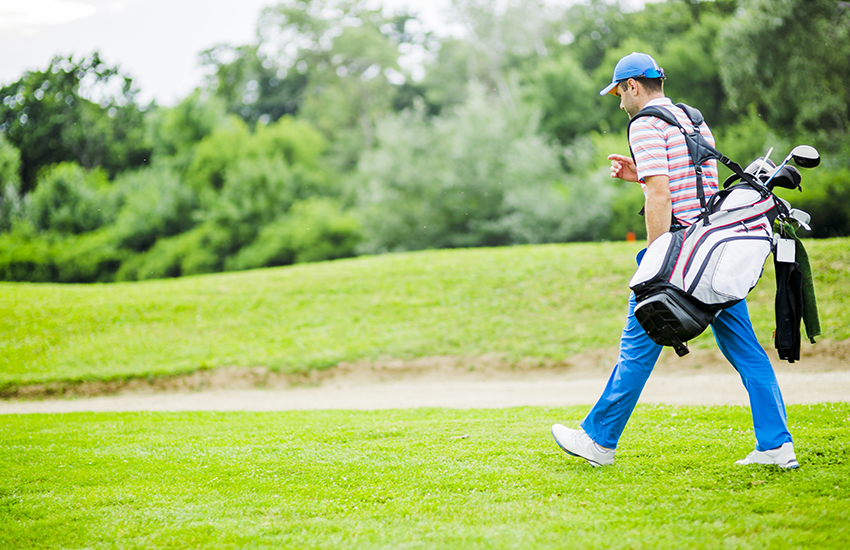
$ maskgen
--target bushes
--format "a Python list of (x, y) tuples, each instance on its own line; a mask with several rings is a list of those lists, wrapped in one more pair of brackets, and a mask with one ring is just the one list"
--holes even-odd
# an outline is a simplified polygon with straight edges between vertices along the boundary
[[(0, 279), (24, 281), (88, 282), (172, 277), (246, 268), (351, 256), (360, 236), (358, 223), (330, 195), (339, 195), (339, 189), (323, 170), (319, 158), (325, 146), (323, 137), (308, 124), (285, 117), (272, 125), (259, 127), (252, 133), (242, 121), (234, 118), (206, 136), (189, 152), (182, 146), (183, 170), (180, 163), (163, 163), (122, 175), (110, 184), (101, 170), (87, 171), (71, 163), (55, 165), (41, 175), (36, 189), (23, 202), (16, 196), (13, 177), (17, 170), (14, 147), (0, 147), (0, 179), (11, 173), (0, 204), (2, 228), (13, 232), (3, 235), (0, 262)], [(18, 229), (11, 224), (18, 210), (22, 213)]]
[(88, 172), (76, 164), (70, 163), (61, 163), (50, 168), (39, 180), (37, 188), (29, 196), (29, 203), (25, 210), (26, 216), (37, 229), (64, 233), (77, 234), (94, 230), (111, 221), (114, 214), (114, 206), (111, 202), (108, 192), (108, 184), (105, 173), (99, 170)]
[(22, 213), (22, 208), (20, 196), (20, 178), (19, 174), (20, 164), (20, 155), (16, 148), (9, 143), (1, 132), (0, 134), (0, 232), (7, 231), (12, 227), (13, 221), (19, 218)]
[(52, 254), (55, 274), (55, 281), (66, 283), (85, 283), (113, 281), (116, 273), (122, 262), (130, 254), (116, 246), (112, 237), (108, 231), (100, 230), (88, 234), (76, 236), (69, 236), (57, 241), (54, 245)]
[(264, 227), (255, 240), (227, 262), (226, 267), (232, 270), (277, 266), (305, 262), (329, 260), (353, 256), (360, 237), (360, 226), (354, 215), (344, 213), (336, 203), (328, 199), (314, 198), (295, 204), (288, 215)]
[(358, 222), (353, 215), (344, 213), (336, 202), (328, 199), (316, 198), (301, 202), (297, 202), (287, 214), (269, 224), (264, 225), (255, 239), (246, 246), (242, 246), (249, 229), (210, 220), (185, 233), (158, 241), (149, 251), (131, 258), (122, 265), (116, 276), (117, 280), (136, 280), (193, 275), (223, 271), (287, 265), (295, 263), (326, 260), (352, 256), (360, 237)]
[(121, 205), (119, 213), (111, 229), (115, 244), (138, 252), (145, 251), (153, 245), (157, 239), (172, 236), (191, 229), (196, 223), (193, 216), (198, 200), (191, 188), (182, 184), (178, 175), (166, 167), (155, 167), (123, 175), (115, 183), (115, 192)]
[[(288, 118), (252, 129), (237, 118), (218, 126), (193, 146), (180, 144), (181, 162), (160, 162), (108, 182), (101, 170), (87, 171), (73, 164), (59, 164), (41, 173), (36, 190), (22, 199), (18, 193), (16, 151), (0, 142), (0, 278), (7, 280), (89, 282), (171, 277), (335, 259), (365, 253), (431, 248), (493, 246), (526, 243), (624, 239), (629, 231), (645, 236), (643, 221), (637, 214), (644, 200), (639, 186), (609, 178), (607, 154), (627, 151), (625, 132), (571, 136), (568, 147), (555, 146), (538, 133), (538, 116), (523, 104), (511, 109), (472, 87), (467, 102), (433, 117), (417, 107), (383, 119), (378, 128), (378, 145), (364, 154), (346, 189), (323, 165), (324, 138), (306, 123)], [(823, 168), (804, 175), (805, 194), (790, 197), (795, 206), (811, 211), (816, 237), (850, 233), (850, 222), (843, 206), (850, 201), (850, 171)], [(760, 153), (768, 130), (754, 111), (719, 136), (724, 149), (739, 157)]]
[(121, 263), (126, 257), (127, 253), (119, 249), (112, 243), (110, 235), (105, 231), (98, 231), (83, 235), (40, 235), (24, 230), (19, 230), (0, 235), (0, 280), (16, 281), (79, 283), (105, 282), (112, 281)]
[(56, 269), (53, 257), (53, 247), (51, 243), (44, 239), (32, 234), (27, 234), (20, 232), (0, 234), (0, 280), (11, 281), (49, 282), (56, 280)]
[(190, 164), (185, 173), (185, 182), (205, 197), (210, 197), (209, 191), (218, 192), (224, 188), (229, 173), (231, 178), (245, 167), (254, 164), (278, 163), (293, 169), (297, 167), (318, 176), (321, 172), (319, 159), (325, 148), (325, 142), (321, 135), (307, 123), (284, 117), (269, 126), (260, 125), (253, 134), (241, 119), (230, 117), (227, 123), (197, 144)]
[(23, 204), (15, 183), (5, 183), (0, 180), (0, 232), (8, 231), (13, 227), (14, 223), (23, 216)]
[(536, 132), (536, 118), (525, 109), (509, 109), (473, 88), (469, 101), (455, 112), (430, 120), (421, 112), (407, 112), (384, 120), (378, 127), (379, 147), (363, 155), (357, 174), (357, 204), (364, 225), (364, 241), (359, 251), (368, 253), (433, 248), (506, 245), (520, 243), (567, 241), (585, 234), (588, 227), (596, 225), (598, 216), (606, 211), (605, 190), (575, 178), (569, 179), (561, 168), (558, 150)]
[(813, 170), (801, 170), (802, 176), (802, 193), (788, 190), (779, 190), (778, 194), (790, 202), (792, 206), (808, 212), (811, 216), (811, 233), (802, 233), (803, 236), (811, 236), (817, 238), (825, 238), (845, 236), (850, 235), (850, 212), (847, 205), (850, 204), (850, 170), (846, 169), (828, 171), (817, 168)]
[(225, 228), (213, 222), (206, 222), (189, 231), (173, 237), (160, 240), (147, 252), (134, 256), (122, 265), (116, 276), (116, 280), (140, 280), (183, 276), (217, 272), (222, 270), (224, 258), (234, 251), (231, 235)]

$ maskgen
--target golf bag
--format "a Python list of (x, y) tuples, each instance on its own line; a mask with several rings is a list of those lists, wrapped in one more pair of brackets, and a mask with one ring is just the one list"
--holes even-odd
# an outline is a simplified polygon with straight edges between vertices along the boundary
[[(701, 208), (700, 216), (693, 225), (663, 234), (649, 246), (629, 285), (636, 295), (635, 316), (652, 340), (659, 344), (673, 347), (680, 357), (688, 353), (686, 342), (701, 334), (713, 321), (720, 311), (743, 300), (756, 284), (761, 276), (766, 258), (772, 249), (773, 220), (788, 207), (755, 178), (705, 142), (698, 129), (704, 120), (698, 110), (679, 104), (694, 125), (693, 132), (687, 132), (670, 112), (658, 107), (647, 107), (634, 118), (652, 115), (678, 127), (685, 137), (696, 170), (697, 192)], [(739, 184), (723, 190), (706, 200), (702, 186), (702, 164), (710, 159), (715, 159), (730, 167), (740, 180)]]

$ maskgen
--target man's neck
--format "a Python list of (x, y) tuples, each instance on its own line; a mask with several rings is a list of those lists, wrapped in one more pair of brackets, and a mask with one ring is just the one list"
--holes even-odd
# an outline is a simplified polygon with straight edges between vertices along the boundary
[(644, 102), (640, 105), (640, 109), (642, 109), (652, 102), (654, 101), (661, 100), (665, 100), (666, 96), (663, 94), (655, 94), (651, 96), (647, 96)]

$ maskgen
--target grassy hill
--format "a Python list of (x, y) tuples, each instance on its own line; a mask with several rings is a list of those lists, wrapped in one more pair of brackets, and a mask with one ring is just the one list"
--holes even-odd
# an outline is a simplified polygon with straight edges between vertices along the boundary
[[(272, 269), (126, 284), (80, 285), (1, 283), (0, 291), (0, 388), (55, 381), (106, 380), (182, 373), (225, 366), (259, 366), (287, 372), (326, 368), (343, 361), (387, 357), (411, 358), (425, 356), (499, 354), (507, 360), (559, 360), (584, 351), (616, 345), (623, 322), (628, 280), (635, 268), (634, 257), (641, 245), (632, 243), (599, 243), (434, 251), (361, 258)], [(850, 238), (806, 242), (815, 271), (824, 337), (839, 340), (850, 338)], [(762, 280), (750, 297), (750, 309), (759, 338), (766, 347), (772, 347), (774, 278), (770, 260)], [(703, 335), (694, 346), (710, 345), (711, 335)]]

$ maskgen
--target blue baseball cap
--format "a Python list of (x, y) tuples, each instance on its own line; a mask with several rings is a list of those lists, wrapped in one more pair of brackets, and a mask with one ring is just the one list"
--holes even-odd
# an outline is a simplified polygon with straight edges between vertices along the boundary
[(665, 78), (664, 71), (658, 65), (652, 57), (647, 54), (634, 52), (620, 59), (615, 67), (612, 82), (600, 92), (601, 96), (612, 92), (619, 82), (632, 78)]

